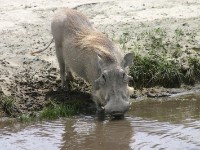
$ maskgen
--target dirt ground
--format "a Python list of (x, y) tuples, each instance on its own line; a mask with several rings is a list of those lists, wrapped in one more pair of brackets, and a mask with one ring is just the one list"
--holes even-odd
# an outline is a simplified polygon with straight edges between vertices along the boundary
[[(59, 92), (60, 82), (58, 63), (56, 59), (54, 43), (44, 52), (34, 56), (30, 54), (33, 51), (41, 49), (51, 41), (52, 37), (50, 29), (50, 25), (53, 14), (58, 10), (64, 7), (74, 8), (86, 14), (96, 28), (109, 35), (115, 33), (115, 38), (118, 38), (126, 28), (132, 29), (137, 31), (156, 26), (171, 29), (178, 28), (184, 26), (191, 29), (199, 35), (200, 25), (200, 0), (194, 0), (125, 0), (122, 1), (118, 0), (54, 0), (50, 1), (46, 0), (28, 0), (24, 1), (18, 0), (13, 1), (1, 0), (0, 3), (0, 83), (0, 92), (3, 95), (12, 95), (16, 99), (15, 104), (18, 110), (23, 113), (28, 112), (41, 110), (48, 101), (48, 97), (53, 98), (57, 95), (61, 95), (61, 99), (72, 99), (78, 95), (77, 93), (82, 92), (86, 93), (85, 99), (89, 99), (89, 87), (84, 84), (83, 81), (77, 80), (73, 85), (72, 93), (68, 92)], [(188, 90), (189, 89), (178, 89), (180, 90), (158, 88), (148, 89), (148, 90), (137, 91), (132, 97), (136, 97), (147, 94), (151, 97), (162, 96), (168, 96), (173, 93), (176, 93)], [(195, 48), (200, 50), (200, 36), (196, 36), (196, 41)]]

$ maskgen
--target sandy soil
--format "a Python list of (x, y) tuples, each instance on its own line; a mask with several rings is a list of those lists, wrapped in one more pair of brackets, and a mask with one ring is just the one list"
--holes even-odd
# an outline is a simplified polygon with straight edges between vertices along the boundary
[[(49, 95), (55, 95), (55, 92), (60, 84), (58, 64), (55, 55), (54, 43), (44, 52), (35, 56), (29, 54), (33, 51), (41, 49), (52, 40), (50, 28), (51, 19), (56, 10), (65, 7), (75, 8), (85, 13), (98, 29), (110, 35), (114, 33), (116, 38), (127, 28), (137, 31), (153, 27), (176, 28), (184, 26), (193, 30), (199, 35), (200, 23), (200, 0), (131, 0), (116, 1), (111, 0), (55, 0), (51, 1), (45, 0), (27, 0), (23, 1), (19, 0), (12, 1), (0, 0), (0, 73), (0, 92), (6, 95), (13, 95), (16, 99), (16, 106), (20, 112), (39, 110), (46, 104)], [(77, 81), (74, 87), (80, 91), (89, 91), (89, 88), (81, 81)], [(196, 37), (196, 48), (200, 48), (200, 35)], [(70, 94), (69, 93), (62, 96), (70, 98)]]

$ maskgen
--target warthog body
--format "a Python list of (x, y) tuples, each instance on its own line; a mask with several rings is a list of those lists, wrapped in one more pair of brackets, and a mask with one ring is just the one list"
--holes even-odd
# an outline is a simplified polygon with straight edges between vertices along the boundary
[(63, 88), (66, 84), (66, 80), (72, 80), (72, 72), (79, 76), (92, 85), (92, 91), (93, 99), (96, 104), (98, 109), (100, 108), (104, 108), (106, 113), (113, 115), (124, 114), (129, 108), (129, 91), (128, 82), (130, 78), (127, 74), (128, 72), (128, 68), (132, 63), (133, 54), (129, 53), (124, 56), (120, 50), (103, 34), (95, 29), (84, 15), (81, 13), (71, 9), (64, 9), (56, 14), (51, 24), (51, 28), (54, 40), (55, 40), (56, 52), (57, 58), (59, 63), (61, 79)]

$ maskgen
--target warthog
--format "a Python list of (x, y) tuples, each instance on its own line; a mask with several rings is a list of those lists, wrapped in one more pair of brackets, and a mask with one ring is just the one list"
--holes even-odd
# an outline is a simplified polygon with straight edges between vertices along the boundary
[(73, 79), (72, 72), (73, 72), (78, 76), (82, 78), (87, 82), (91, 84), (92, 90), (93, 99), (96, 104), (98, 110), (105, 110), (105, 113), (113, 115), (122, 115), (128, 110), (130, 105), (129, 100), (130, 87), (128, 87), (128, 83), (131, 78), (128, 74), (128, 68), (132, 63), (134, 54), (130, 53), (123, 55), (122, 51), (119, 50), (112, 41), (108, 39), (105, 35), (95, 29), (88, 20), (85, 15), (75, 10), (71, 9), (65, 9), (55, 14), (51, 24), (51, 29), (55, 43), (56, 49), (56, 53), (59, 64), (62, 87), (66, 87), (66, 81), (69, 81)]

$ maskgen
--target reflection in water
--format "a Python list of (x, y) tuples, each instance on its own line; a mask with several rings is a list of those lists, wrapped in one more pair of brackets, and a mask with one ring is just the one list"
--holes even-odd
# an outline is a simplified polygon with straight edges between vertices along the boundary
[(28, 125), (16, 123), (12, 124), (6, 124), (0, 123), (0, 149), (7, 150), (60, 150), (58, 149), (67, 150), (115, 150), (160, 149), (187, 149), (200, 149), (200, 95), (188, 95), (180, 98), (181, 100), (165, 100), (160, 101), (158, 100), (150, 100), (133, 103), (132, 108), (124, 119), (112, 121), (109, 120), (99, 121), (95, 118), (89, 117), (74, 119), (62, 119), (50, 122), (44, 122)]
[(116, 150), (121, 150), (126, 149), (126, 150), (130, 149), (129, 146), (130, 141), (131, 137), (133, 134), (132, 128), (130, 123), (128, 120), (108, 121), (108, 120), (101, 122), (96, 121), (92, 120), (78, 119), (80, 120), (75, 121), (71, 128), (70, 126), (66, 125), (66, 131), (64, 135), (63, 136), (65, 143), (65, 144), (62, 149), (67, 149), (72, 150), (76, 149), (81, 150), (90, 150), (96, 149), (109, 150), (113, 149)]

